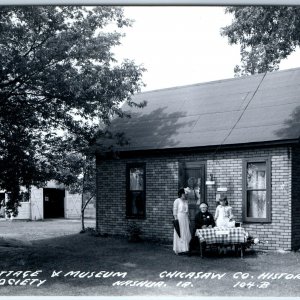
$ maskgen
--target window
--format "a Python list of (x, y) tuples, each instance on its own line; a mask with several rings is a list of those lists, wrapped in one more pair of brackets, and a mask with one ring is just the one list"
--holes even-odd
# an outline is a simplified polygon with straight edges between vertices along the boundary
[(244, 163), (244, 181), (243, 218), (245, 222), (270, 222), (271, 220), (270, 190), (270, 164), (269, 159), (263, 160), (260, 159), (256, 160), (246, 160)]
[[(20, 195), (19, 202), (29, 202), (30, 200), (30, 190), (27, 188), (28, 189), (24, 189), (20, 191)], [(0, 193), (0, 202), (5, 200), (5, 193)], [(7, 192), (6, 194), (7, 196), (7, 200), (8, 202), (11, 198), (11, 192)]]
[(126, 174), (127, 179), (126, 188), (127, 192), (126, 199), (126, 216), (133, 218), (145, 218), (145, 201), (146, 197), (145, 193), (146, 185), (146, 171), (145, 164), (140, 163), (138, 164), (131, 164), (127, 165)]
[(0, 205), (4, 205), (5, 203), (5, 193), (4, 192), (0, 192)]
[(21, 194), (21, 198), (20, 202), (29, 202), (30, 198), (30, 194), (29, 190), (25, 191), (22, 191)]
[(0, 192), (0, 218), (4, 218), (5, 216), (5, 211), (4, 207), (5, 203), (5, 194), (4, 192)]

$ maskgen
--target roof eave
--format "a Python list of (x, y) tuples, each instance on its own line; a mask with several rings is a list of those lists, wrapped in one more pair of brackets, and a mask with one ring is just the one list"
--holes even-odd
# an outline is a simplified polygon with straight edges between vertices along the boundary
[(300, 144), (300, 138), (296, 138), (298, 139), (293, 139), (279, 140), (259, 142), (245, 143), (234, 144), (202, 146), (192, 147), (171, 148), (157, 149), (130, 150), (121, 151), (117, 151), (112, 155), (108, 155), (104, 157), (109, 158), (122, 158), (143, 156), (156, 155), (167, 155), (171, 153), (176, 154), (180, 153), (181, 154), (185, 153), (198, 152), (214, 152), (218, 153), (224, 150), (232, 150), (232, 149), (236, 150), (256, 148), (266, 147), (285, 146), (297, 144)]

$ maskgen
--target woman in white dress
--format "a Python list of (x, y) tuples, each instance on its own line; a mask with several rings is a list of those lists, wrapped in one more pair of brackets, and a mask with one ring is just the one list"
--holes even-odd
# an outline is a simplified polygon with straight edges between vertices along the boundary
[(188, 201), (187, 201), (184, 189), (183, 188), (179, 190), (178, 195), (179, 199), (178, 197), (174, 202), (173, 207), (173, 214), (175, 219), (178, 219), (180, 228), (180, 238), (178, 235), (175, 229), (174, 228), (173, 249), (176, 254), (183, 253), (187, 253), (189, 250), (189, 245), (191, 238), (190, 228), (189, 226), (188, 205)]
[(216, 226), (219, 227), (231, 227), (233, 217), (232, 212), (232, 207), (228, 206), (228, 204), (227, 197), (225, 197), (220, 199), (220, 205), (218, 205), (216, 209), (215, 216)]

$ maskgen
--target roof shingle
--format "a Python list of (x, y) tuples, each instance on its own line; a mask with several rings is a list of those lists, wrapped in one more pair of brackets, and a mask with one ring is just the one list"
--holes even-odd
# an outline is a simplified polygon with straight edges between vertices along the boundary
[(147, 106), (143, 108), (133, 108), (126, 105), (122, 108), (131, 114), (131, 118), (115, 119), (111, 125), (111, 130), (115, 132), (124, 132), (130, 143), (117, 149), (123, 151), (197, 147), (242, 144), (261, 142), (269, 142), (299, 139), (300, 135), (300, 68), (288, 70), (237, 78), (179, 87), (164, 89), (137, 94), (132, 98), (136, 102), (147, 101)]

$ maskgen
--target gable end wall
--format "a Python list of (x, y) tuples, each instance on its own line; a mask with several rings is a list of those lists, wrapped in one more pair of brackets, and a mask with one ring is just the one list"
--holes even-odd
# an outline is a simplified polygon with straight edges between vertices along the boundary
[(293, 219), (292, 228), (292, 247), (295, 251), (296, 250), (300, 248), (300, 147), (294, 147), (292, 150), (292, 176), (293, 180), (292, 185), (292, 221)]

